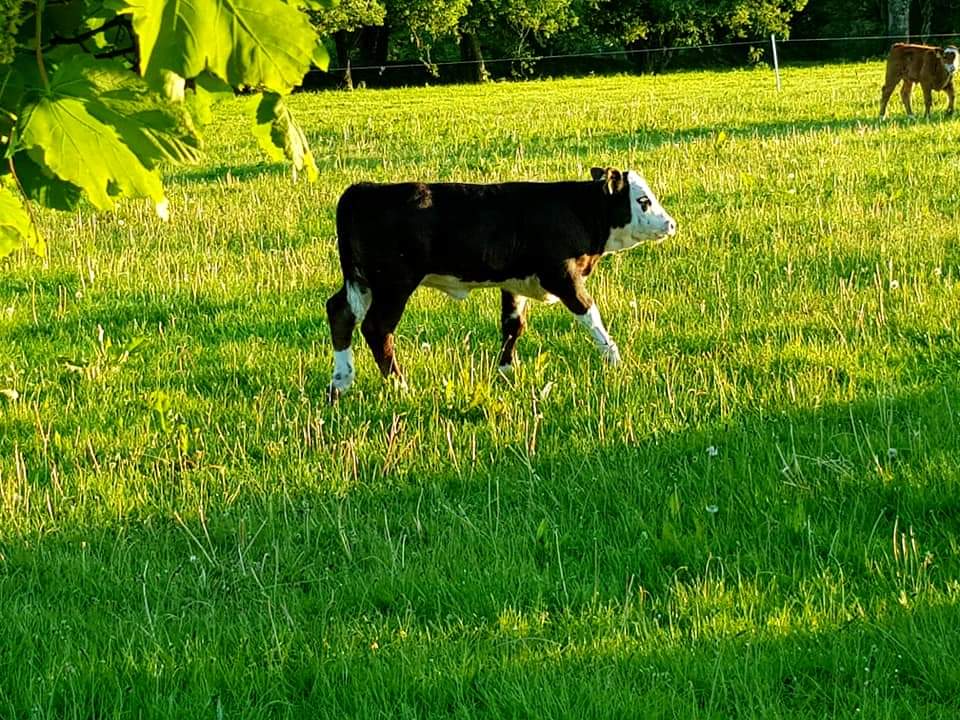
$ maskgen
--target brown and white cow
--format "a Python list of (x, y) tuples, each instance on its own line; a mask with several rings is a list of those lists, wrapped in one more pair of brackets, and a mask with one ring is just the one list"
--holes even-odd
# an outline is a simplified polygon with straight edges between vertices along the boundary
[(343, 285), (326, 303), (334, 350), (334, 370), (329, 392), (333, 400), (351, 385), (355, 376), (351, 338), (357, 322), (383, 376), (401, 375), (395, 358), (393, 334), (410, 295), (420, 286), (436, 288), (460, 300), (477, 287), (501, 288), (502, 370), (511, 368), (515, 345), (525, 326), (525, 305), (528, 298), (545, 301), (560, 300), (589, 331), (606, 360), (613, 366), (621, 361), (618, 348), (605, 329), (595, 303), (583, 283), (603, 254), (625, 250), (648, 241), (660, 241), (676, 232), (676, 221), (664, 210), (642, 177), (635, 172), (593, 168), (591, 181), (472, 184), (446, 183), (358, 184), (350, 186), (339, 199), (336, 220)]
[(919, 83), (922, 88), (925, 106), (925, 117), (929, 116), (931, 110), (933, 90), (941, 90), (946, 93), (948, 100), (947, 114), (952, 114), (954, 109), (954, 90), (952, 80), (957, 68), (958, 58), (958, 49), (953, 46), (942, 48), (917, 44), (897, 43), (892, 46), (887, 60), (885, 82), (882, 88), (880, 107), (880, 119), (885, 116), (888, 101), (898, 83), (903, 82), (900, 94), (907, 115), (912, 115), (910, 96), (914, 84)]

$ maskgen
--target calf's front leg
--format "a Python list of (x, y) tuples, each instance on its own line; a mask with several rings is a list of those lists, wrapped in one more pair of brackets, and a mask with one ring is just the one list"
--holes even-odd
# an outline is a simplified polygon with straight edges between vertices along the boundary
[(607, 363), (613, 366), (620, 365), (621, 357), (617, 346), (608, 333), (603, 323), (595, 301), (583, 315), (577, 315), (577, 319), (589, 330), (594, 341)]
[(911, 95), (913, 84), (910, 80), (904, 78), (901, 88), (901, 98), (905, 111), (908, 116), (912, 116), (911, 99)]
[(525, 314), (527, 299), (505, 290), (501, 290), (501, 318), (502, 340), (501, 354), (499, 363), (501, 372), (509, 373), (512, 369), (516, 342), (526, 327), (526, 321)]
[(409, 296), (408, 292), (380, 293), (374, 291), (372, 302), (361, 325), (361, 331), (374, 357), (376, 363), (383, 377), (395, 376), (402, 386), (404, 384), (403, 375), (395, 358), (394, 333)]
[(954, 111), (954, 89), (952, 80), (944, 87), (944, 91), (947, 96), (948, 101), (947, 114), (952, 115)]
[(885, 117), (888, 103), (898, 81), (892, 83), (888, 80), (887, 84), (884, 85), (881, 91), (880, 110), (879, 116), (881, 120)]
[(541, 278), (541, 285), (549, 292), (557, 296), (574, 315), (581, 324), (588, 329), (595, 344), (609, 365), (616, 366), (621, 362), (621, 357), (617, 346), (608, 333), (602, 321), (597, 305), (586, 289), (581, 275), (573, 269), (554, 278)]

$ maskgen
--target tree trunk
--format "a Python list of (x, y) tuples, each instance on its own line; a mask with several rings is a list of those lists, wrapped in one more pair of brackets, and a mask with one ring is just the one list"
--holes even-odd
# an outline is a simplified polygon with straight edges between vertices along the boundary
[(470, 63), (467, 67), (467, 76), (472, 82), (479, 83), (485, 82), (489, 77), (485, 67), (481, 48), (478, 37), (474, 33), (463, 32), (460, 37), (459, 42), (460, 56), (463, 61)]
[(627, 51), (638, 51), (630, 55), (633, 64), (642, 74), (656, 74), (663, 71), (673, 58), (673, 51), (667, 49), (666, 41), (661, 39), (653, 43), (648, 40), (636, 40), (627, 45)]
[(347, 31), (343, 30), (339, 30), (333, 33), (333, 38), (335, 46), (337, 65), (342, 68), (346, 66), (349, 60), (349, 50), (350, 44)]
[(352, 79), (350, 64), (350, 57), (351, 43), (347, 32), (343, 30), (339, 30), (333, 34), (337, 58), (337, 63), (339, 67), (344, 69), (344, 73), (342, 82), (345, 89), (354, 90)]
[(910, 0), (888, 0), (888, 34), (897, 40), (909, 41), (909, 20)]
[(364, 27), (361, 31), (361, 50), (365, 61), (371, 64), (378, 65), (385, 65), (387, 61), (390, 29), (387, 25), (382, 26), (372, 26)]
[(934, 9), (934, 0), (921, 0), (921, 32), (923, 41), (929, 43), (931, 38), (932, 32)]

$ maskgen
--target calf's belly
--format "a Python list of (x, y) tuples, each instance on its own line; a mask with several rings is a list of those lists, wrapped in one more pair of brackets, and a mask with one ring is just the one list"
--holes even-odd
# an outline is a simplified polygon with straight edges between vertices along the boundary
[(479, 288), (498, 287), (518, 295), (547, 303), (557, 302), (557, 297), (549, 293), (541, 286), (537, 277), (533, 275), (525, 278), (512, 278), (496, 281), (466, 281), (451, 275), (427, 274), (420, 285), (439, 290), (458, 300), (466, 298), (470, 291)]

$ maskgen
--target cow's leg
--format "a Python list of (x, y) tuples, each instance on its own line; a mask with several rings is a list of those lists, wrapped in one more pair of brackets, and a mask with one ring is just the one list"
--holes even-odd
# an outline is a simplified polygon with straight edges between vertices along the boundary
[(955, 96), (952, 80), (944, 87), (944, 91), (947, 96), (948, 101), (947, 114), (952, 115), (954, 111), (954, 94)]
[(897, 78), (895, 73), (892, 73), (888, 71), (886, 81), (881, 91), (880, 112), (879, 116), (882, 120), (885, 117), (888, 103), (891, 96), (896, 87), (899, 82), (899, 78)]
[(393, 334), (409, 298), (411, 292), (378, 292), (374, 290), (372, 303), (361, 325), (361, 331), (371, 351), (383, 377), (395, 376), (402, 382), (403, 378), (395, 357), (394, 338)]
[(608, 364), (615, 366), (620, 363), (621, 357), (617, 346), (610, 336), (603, 324), (597, 305), (586, 289), (582, 276), (571, 268), (570, 272), (565, 273), (555, 278), (541, 278), (541, 285), (546, 290), (559, 298), (564, 304), (590, 332), (594, 342)]
[(326, 307), (332, 342), (334, 349), (334, 369), (329, 391), (331, 400), (334, 400), (352, 384), (355, 376), (354, 359), (353, 352), (351, 348), (352, 334), (358, 320), (362, 320), (370, 303), (370, 295), (368, 291), (347, 281), (326, 303)]
[(901, 80), (901, 72), (893, 58), (889, 58), (885, 70), (885, 81), (881, 91), (880, 118), (884, 118), (886, 113), (888, 102), (892, 94)]
[(913, 84), (910, 80), (904, 78), (900, 94), (903, 105), (908, 116), (912, 116), (911, 101), (911, 95)]
[(620, 364), (621, 360), (619, 349), (608, 333), (603, 323), (597, 306), (595, 302), (589, 306), (587, 312), (576, 317), (590, 332), (596, 345), (601, 352), (605, 360), (612, 366)]
[(924, 118), (929, 118), (932, 107), (932, 86), (925, 84), (921, 84), (925, 108)]
[(515, 346), (518, 339), (526, 327), (526, 320), (525, 315), (527, 299), (502, 289), (501, 294), (501, 313), (502, 349), (499, 363), (501, 372), (508, 373), (512, 370)]

